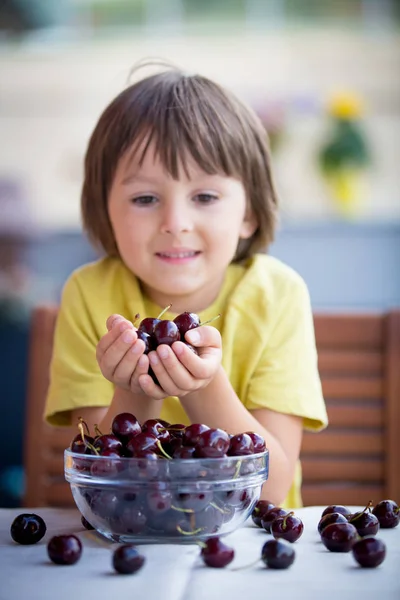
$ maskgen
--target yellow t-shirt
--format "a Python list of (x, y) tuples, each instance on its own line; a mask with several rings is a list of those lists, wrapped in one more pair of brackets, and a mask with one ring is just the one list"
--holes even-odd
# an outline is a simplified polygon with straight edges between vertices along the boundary
[[(212, 324), (221, 332), (223, 348), (222, 364), (236, 393), (247, 409), (266, 408), (279, 412), (303, 417), (304, 428), (318, 431), (327, 425), (327, 418), (318, 371), (312, 313), (307, 287), (301, 277), (290, 268), (275, 258), (261, 254), (250, 258), (245, 265), (230, 265), (218, 297), (210, 307), (199, 314), (202, 322), (220, 313), (221, 317)], [(110, 314), (118, 313), (133, 321), (135, 315), (156, 317), (162, 309), (144, 297), (138, 280), (118, 258), (105, 258), (76, 270), (65, 284), (55, 334), (53, 355), (50, 372), (50, 383), (44, 417), (52, 425), (71, 425), (70, 414), (75, 408), (109, 406), (114, 392), (113, 385), (101, 375), (96, 359), (96, 344), (106, 332), (106, 320)], [(168, 397), (163, 402), (161, 418), (173, 423), (190, 423), (177, 397)], [(301, 505), (301, 472), (299, 464), (294, 482), (284, 504), (294, 508)], [(173, 318), (173, 313), (167, 313), (163, 318)]]

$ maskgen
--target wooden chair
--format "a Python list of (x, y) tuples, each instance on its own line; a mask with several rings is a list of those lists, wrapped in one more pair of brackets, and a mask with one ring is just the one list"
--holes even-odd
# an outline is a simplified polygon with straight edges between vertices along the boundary
[[(301, 455), (303, 471), (303, 500), (305, 505), (326, 505), (332, 503), (365, 505), (370, 499), (375, 502), (388, 497), (400, 502), (400, 469), (398, 465), (400, 454), (400, 332), (400, 310), (381, 315), (315, 315), (315, 326), (321, 378), (330, 421), (329, 427), (319, 434), (305, 432)], [(53, 334), (57, 313), (57, 307), (38, 307), (33, 311), (30, 344), (25, 439), (26, 492), (24, 506), (67, 506), (73, 504), (72, 496), (63, 474), (63, 452), (76, 432), (76, 428), (53, 428), (44, 423), (42, 417), (48, 381), (48, 370), (52, 349)]]

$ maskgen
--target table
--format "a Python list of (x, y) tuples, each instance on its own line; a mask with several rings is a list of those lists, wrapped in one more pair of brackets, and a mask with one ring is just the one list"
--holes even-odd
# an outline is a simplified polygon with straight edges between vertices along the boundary
[[(387, 544), (387, 557), (377, 569), (363, 569), (358, 566), (350, 553), (330, 553), (320, 542), (316, 527), (323, 507), (306, 507), (295, 511), (302, 518), (305, 528), (303, 535), (295, 544), (296, 560), (288, 570), (276, 571), (265, 568), (261, 562), (246, 569), (232, 570), (253, 562), (258, 558), (263, 544), (270, 536), (253, 525), (250, 520), (241, 528), (224, 539), (235, 549), (235, 559), (226, 569), (212, 569), (205, 566), (199, 558), (198, 545), (141, 545), (141, 551), (146, 557), (146, 563), (140, 571), (131, 575), (117, 575), (111, 567), (112, 550), (117, 546), (92, 531), (87, 531), (82, 527), (77, 509), (34, 508), (30, 509), (0, 509), (0, 600), (21, 600), (28, 598), (43, 600), (174, 600), (294, 600), (355, 600), (400, 600), (400, 526), (391, 530), (382, 530), (377, 534)], [(22, 546), (13, 542), (9, 533), (11, 522), (20, 512), (34, 512), (43, 517), (47, 525), (47, 535), (35, 546)], [(79, 562), (71, 566), (56, 566), (48, 560), (46, 545), (51, 536), (62, 533), (76, 533), (83, 543), (83, 553)]]

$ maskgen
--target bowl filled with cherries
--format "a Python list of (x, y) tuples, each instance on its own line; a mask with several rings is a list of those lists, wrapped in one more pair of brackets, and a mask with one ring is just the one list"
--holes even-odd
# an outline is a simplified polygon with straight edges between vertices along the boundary
[(122, 413), (115, 416), (110, 433), (91, 435), (82, 420), (78, 425), (79, 431), (65, 452), (65, 476), (70, 485), (75, 502), (82, 515), (90, 525), (107, 538), (117, 542), (187, 543), (224, 535), (233, 531), (249, 517), (260, 496), (262, 486), (268, 476), (268, 455), (263, 438), (252, 432), (230, 435), (223, 430), (196, 423), (186, 426), (182, 424), (171, 424), (157, 418), (141, 423), (131, 413)]

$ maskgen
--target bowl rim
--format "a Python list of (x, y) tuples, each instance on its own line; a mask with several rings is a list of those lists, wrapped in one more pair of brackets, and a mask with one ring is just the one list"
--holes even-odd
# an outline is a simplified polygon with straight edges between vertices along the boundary
[[(251, 462), (253, 460), (260, 459), (266, 457), (269, 462), (269, 450), (267, 449), (261, 453), (244, 455), (226, 456), (215, 458), (173, 458), (169, 459), (165, 457), (159, 456), (160, 460), (168, 462), (172, 460), (174, 464), (191, 464), (198, 465), (199, 463), (212, 465), (219, 461), (223, 462), (239, 460)], [(74, 453), (68, 447), (64, 451), (64, 461), (65, 463), (68, 457), (85, 460), (100, 460), (120, 462), (129, 462), (133, 463), (136, 461), (142, 464), (149, 459), (145, 457), (114, 457), (98, 455), (88, 455), (80, 453)], [(151, 460), (149, 464), (153, 464), (153, 460)]]

